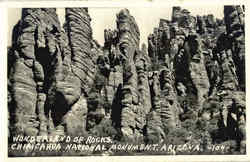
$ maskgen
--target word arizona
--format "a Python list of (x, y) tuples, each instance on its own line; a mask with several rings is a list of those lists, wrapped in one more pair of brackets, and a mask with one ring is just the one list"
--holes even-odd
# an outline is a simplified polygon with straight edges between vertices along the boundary
[(32, 143), (24, 144), (17, 144), (15, 143), (11, 145), (11, 149), (14, 150), (33, 151), (33, 150), (42, 151), (57, 151), (61, 150), (61, 145), (58, 143), (47, 143), (49, 144), (42, 143), (30, 144)]

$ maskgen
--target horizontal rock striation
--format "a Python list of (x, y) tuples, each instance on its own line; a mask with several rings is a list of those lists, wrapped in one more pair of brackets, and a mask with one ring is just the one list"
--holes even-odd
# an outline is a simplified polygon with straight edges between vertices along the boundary
[[(153, 144), (188, 144), (201, 146), (205, 154), (212, 154), (206, 146), (212, 144), (216, 145), (223, 144), (233, 149), (226, 153), (245, 154), (246, 150), (246, 141), (245, 54), (245, 39), (244, 6), (224, 6), (224, 19), (218, 19), (211, 14), (194, 16), (188, 10), (173, 6), (171, 21), (161, 17), (158, 25), (148, 36), (147, 46), (143, 43), (140, 48), (140, 32), (137, 22), (128, 9), (122, 9), (116, 16), (116, 29), (104, 29), (104, 45), (99, 44), (92, 36), (91, 19), (87, 8), (65, 8), (65, 22), (62, 27), (55, 8), (22, 8), (22, 17), (13, 28), (12, 35), (12, 45), (8, 49), (8, 91), (9, 139), (16, 135), (25, 135), (32, 136), (45, 135), (94, 136), (110, 137), (114, 143)], [(66, 155), (89, 155), (90, 151), (71, 151)], [(116, 155), (116, 151), (104, 152), (111, 155)], [(95, 150), (90, 153), (100, 153)], [(164, 152), (158, 154), (173, 154)], [(29, 152), (34, 156), (36, 152)], [(15, 152), (12, 156), (18, 156)]]
[[(38, 135), (39, 132), (47, 131), (47, 124), (44, 111), (44, 105), (46, 98), (46, 94), (48, 83), (46, 79), (49, 74), (47, 67), (47, 63), (51, 63), (56, 50), (57, 50), (51, 40), (49, 40), (50, 35), (57, 35), (60, 31), (60, 23), (57, 17), (55, 9), (34, 9), (26, 8), (22, 10), (22, 18), (14, 28), (13, 31), (12, 42), (15, 60), (10, 70), (10, 81), (12, 86), (11, 90), (13, 101), (13, 105), (11, 114), (11, 118), (15, 121), (13, 125), (14, 129), (13, 133), (28, 135)], [(45, 64), (44, 60), (48, 61)]]

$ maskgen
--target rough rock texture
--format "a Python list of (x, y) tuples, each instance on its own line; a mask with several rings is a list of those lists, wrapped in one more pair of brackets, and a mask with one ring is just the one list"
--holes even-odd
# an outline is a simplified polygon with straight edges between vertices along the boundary
[[(118, 45), (118, 32), (117, 30), (111, 31), (110, 29), (104, 31), (104, 35), (105, 41), (104, 45), (103, 54), (108, 60), (110, 68), (109, 72), (107, 83), (105, 86), (105, 89), (106, 95), (109, 105), (113, 105), (117, 104), (112, 102), (115, 100), (116, 93), (118, 92), (118, 88), (123, 82), (123, 71), (120, 58), (120, 53)], [(118, 109), (120, 108), (115, 108)]]
[[(79, 95), (82, 95), (82, 100), (78, 100), (79, 104), (78, 109), (82, 109), (82, 114), (78, 114), (81, 118), (79, 118), (79, 127), (85, 131), (91, 128), (93, 124), (97, 124), (93, 120), (97, 116), (103, 116), (104, 111), (103, 106), (98, 100), (101, 99), (100, 93), (102, 86), (95, 84), (94, 85), (94, 81), (100, 79), (102, 80), (104, 78), (98, 78), (95, 76), (97, 72), (96, 67), (96, 63), (99, 65), (97, 58), (100, 53), (99, 48), (99, 44), (94, 40), (92, 40), (92, 29), (90, 25), (91, 18), (88, 13), (88, 8), (66, 8), (65, 12), (66, 20), (65, 29), (66, 27), (67, 34), (69, 41), (69, 46), (71, 49), (71, 64), (72, 74), (74, 74), (74, 80), (70, 81), (72, 85), (77, 86), (75, 91), (79, 91)], [(74, 82), (80, 83), (78, 84), (72, 82)], [(75, 113), (77, 114), (77, 110)]]
[(230, 39), (231, 45), (232, 56), (234, 61), (236, 65), (236, 71), (239, 78), (238, 77), (239, 80), (240, 88), (243, 89), (245, 88), (245, 73), (243, 72), (245, 68), (245, 39), (244, 14), (243, 7), (241, 6), (225, 6), (224, 8), (225, 22), (227, 34), (229, 39)]
[[(82, 134), (85, 132), (87, 113), (86, 95), (93, 81), (93, 74), (84, 63), (87, 56), (92, 59), (89, 42), (92, 38), (91, 35), (90, 20), (86, 9), (66, 9), (66, 18), (68, 23), (66, 27), (67, 34), (61, 28), (60, 23), (57, 17), (55, 9), (35, 9), (23, 9), (22, 14), (22, 19), (13, 30), (18, 30), (13, 35), (13, 45), (17, 56), (11, 73), (13, 101), (15, 105), (13, 117), (16, 123), (25, 134), (39, 135), (54, 134), (63, 134), (65, 133), (75, 135)], [(83, 24), (88, 27), (84, 28), (90, 32), (82, 31)], [(91, 70), (96, 69), (92, 62), (92, 67)], [(77, 17), (76, 14), (82, 14), (82, 17)], [(53, 123), (48, 122), (51, 116)], [(23, 102), (19, 97), (28, 96), (23, 98)], [(80, 32), (85, 33), (82, 38)], [(84, 23), (78, 24), (78, 20)], [(85, 53), (81, 52), (86, 49)], [(85, 77), (90, 75), (92, 77)], [(91, 63), (90, 61), (86, 63)]]
[[(58, 135), (83, 136), (87, 135), (111, 137), (114, 143), (123, 142), (137, 144), (183, 144), (200, 145), (204, 150), (204, 154), (210, 154), (211, 150), (206, 149), (208, 144), (222, 144), (232, 148), (231, 153), (246, 153), (246, 147), (245, 61), (245, 44), (244, 11), (242, 6), (224, 6), (224, 20), (218, 19), (211, 15), (199, 15), (195, 17), (187, 10), (180, 7), (173, 7), (171, 20), (160, 19), (159, 24), (148, 37), (148, 47), (144, 44), (140, 45), (140, 32), (136, 20), (130, 13), (128, 9), (122, 9), (116, 16), (116, 29), (104, 29), (104, 44), (100, 45), (92, 36), (91, 19), (87, 8), (65, 8), (65, 22), (62, 28), (54, 8), (46, 9), (41, 8), (23, 9), (20, 21), (13, 27), (12, 46), (8, 48), (8, 81), (9, 139), (16, 135)], [(68, 155), (87, 155), (91, 152), (72, 152)], [(116, 154), (114, 151), (107, 154)]]
[(136, 123), (140, 123), (140, 121), (136, 121), (140, 118), (139, 104), (141, 104), (139, 100), (139, 94), (137, 89), (138, 83), (138, 78), (135, 64), (134, 59), (136, 52), (137, 48), (139, 48), (139, 31), (136, 23), (133, 17), (132, 17), (127, 9), (125, 9), (120, 11), (117, 15), (117, 24), (119, 39), (119, 49), (121, 52), (121, 56), (123, 68), (123, 79), (122, 96), (121, 105), (122, 103), (121, 118), (121, 130), (125, 138), (133, 140), (139, 136), (139, 131), (135, 128), (137, 127), (141, 128), (142, 127)]
[(108, 103), (108, 98), (107, 93), (105, 87), (108, 83), (108, 77), (110, 72), (110, 68), (109, 59), (103, 55), (99, 55), (98, 59), (97, 60), (98, 69), (94, 82), (95, 83), (89, 93), (88, 100), (88, 129), (89, 129), (99, 124), (104, 117), (110, 118), (111, 108), (110, 109), (111, 104), (106, 104), (104, 103)]
[[(22, 9), (22, 20), (14, 27), (12, 39), (15, 58), (15, 62), (10, 70), (11, 71), (10, 78), (12, 86), (11, 92), (13, 97), (13, 105), (15, 105), (11, 113), (11, 118), (15, 121), (13, 125), (15, 133), (29, 135), (38, 135), (40, 128), (41, 130), (40, 134), (44, 133), (47, 124), (45, 119), (44, 108), (43, 106), (46, 99), (46, 84), (45, 78), (49, 71), (44, 71), (45, 64), (44, 59), (48, 62), (52, 61), (52, 57), (56, 50), (48, 38), (52, 33), (54, 36), (60, 32), (60, 24), (54, 9), (50, 9)], [(38, 108), (38, 114), (36, 113)]]
[(186, 42), (184, 45), (184, 53), (190, 60), (189, 64), (188, 64), (190, 76), (191, 81), (194, 87), (193, 87), (195, 91), (195, 95), (196, 99), (195, 98), (196, 103), (193, 103), (195, 108), (194, 108), (197, 112), (202, 109), (202, 105), (205, 99), (207, 98), (210, 85), (209, 86), (209, 81), (204, 63), (204, 56), (202, 55), (201, 46), (201, 41), (198, 35), (190, 35), (186, 38)]
[[(220, 124), (218, 124), (218, 128), (224, 130), (224, 131), (213, 133), (221, 138), (218, 138), (223, 141), (229, 139), (236, 139), (237, 144), (237, 148), (241, 153), (245, 152), (245, 141), (246, 137), (245, 126), (245, 107), (246, 109), (245, 100), (245, 94), (244, 90), (245, 84), (245, 69), (244, 48), (244, 23), (242, 20), (244, 16), (242, 8), (239, 6), (225, 6), (224, 8), (226, 31), (219, 36), (215, 47), (213, 50), (214, 55), (220, 69), (219, 83), (217, 85), (217, 90), (214, 94), (209, 97), (210, 99), (204, 103), (204, 111), (217, 114), (209, 118), (216, 120), (220, 115), (219, 120)], [(211, 109), (213, 108), (207, 105), (213, 104), (213, 100), (219, 106), (217, 110)], [(234, 46), (235, 41), (237, 45), (242, 44), (239, 46)]]
[(90, 24), (91, 19), (88, 13), (88, 9), (86, 8), (67, 8), (66, 11), (66, 22), (67, 20), (69, 42), (71, 48), (72, 54), (72, 69), (74, 74), (81, 80), (85, 93), (88, 93), (88, 91), (90, 87), (93, 83), (95, 72), (95, 60), (93, 60), (93, 54), (90, 50), (91, 47), (92, 31)]
[(65, 29), (66, 32), (63, 41), (66, 41), (64, 48), (62, 52), (62, 61), (61, 65), (57, 60), (58, 67), (57, 74), (58, 78), (55, 78), (54, 84), (51, 89), (52, 98), (51, 96), (52, 103), (54, 102), (55, 107), (60, 108), (60, 110), (56, 109), (52, 114), (52, 118), (57, 119), (55, 122), (56, 129), (57, 129), (71, 135), (82, 135), (86, 133), (86, 128), (87, 112), (88, 112), (86, 95), (87, 95), (93, 83), (95, 72), (93, 71), (95, 68), (92, 61), (93, 55), (94, 53), (90, 50), (91, 46), (92, 32), (90, 26), (90, 19), (87, 8), (66, 8), (65, 11), (66, 20)]
[(176, 99), (177, 99), (177, 94), (176, 90), (174, 86), (174, 82), (173, 71), (171, 71), (168, 69), (163, 69), (160, 74), (161, 94), (161, 98), (160, 100), (162, 101), (161, 106), (161, 118), (163, 125), (164, 131), (165, 129), (166, 134), (172, 130), (177, 128), (180, 124), (179, 120), (179, 116), (181, 112), (182, 111), (178, 102)]
[[(152, 106), (151, 101), (151, 95), (150, 91), (149, 82), (148, 75), (149, 77), (148, 71), (150, 63), (149, 57), (147, 55), (146, 51), (143, 51), (143, 48), (142, 51), (136, 56), (135, 61), (136, 68), (138, 76), (138, 88), (140, 101), (142, 104), (141, 108), (143, 108), (143, 112), (145, 116), (146, 113), (147, 115), (150, 110)], [(145, 118), (144, 116), (143, 118)]]
[[(179, 113), (182, 125), (185, 127), (185, 121), (188, 119), (199, 122), (201, 118), (207, 110), (207, 106), (211, 113), (219, 114), (222, 116), (212, 117), (214, 121), (207, 122), (209, 127), (212, 123), (217, 120), (217, 122), (224, 121), (224, 127), (219, 124), (214, 128), (218, 131), (217, 133), (210, 131), (212, 140), (219, 136), (223, 137), (228, 130), (232, 131), (235, 127), (234, 133), (231, 133), (227, 139), (239, 139), (240, 143), (240, 151), (244, 152), (244, 126), (244, 113), (238, 117), (230, 113), (231, 109), (236, 109), (245, 110), (240, 108), (233, 108), (237, 99), (241, 103), (244, 108), (244, 77), (245, 73), (243, 57), (244, 52), (240, 55), (240, 51), (244, 51), (244, 15), (240, 6), (225, 6), (224, 12), (225, 14), (225, 25), (223, 20), (215, 19), (213, 15), (197, 16), (196, 21), (194, 17), (190, 15), (190, 12), (179, 7), (174, 7), (171, 21), (161, 19), (159, 28), (155, 28), (153, 34), (149, 35), (148, 40), (148, 50), (152, 63), (152, 70), (160, 71), (163, 67), (167, 68), (164, 74), (171, 73), (173, 68), (174, 76), (174, 85), (173, 89), (177, 91), (177, 95), (172, 95), (177, 102), (181, 107)], [(231, 124), (227, 125), (228, 122), (234, 123), (236, 120), (242, 124)], [(233, 37), (231, 33), (238, 33)], [(166, 33), (170, 32), (169, 37)], [(162, 103), (165, 100), (161, 99)], [(155, 127), (158, 126), (156, 122)], [(214, 101), (216, 106), (213, 105)], [(165, 28), (165, 34), (163, 34)], [(235, 25), (236, 27), (231, 27)], [(241, 57), (241, 62), (239, 61)], [(165, 121), (162, 125), (166, 123)]]
[(150, 80), (151, 84), (150, 83), (151, 93), (152, 108), (151, 111), (148, 113), (147, 118), (147, 125), (146, 129), (147, 133), (147, 142), (150, 143), (157, 143), (162, 142), (165, 138), (166, 136), (164, 131), (162, 127), (163, 124), (161, 118), (161, 111), (160, 88), (160, 84), (159, 77), (157, 73), (158, 72), (153, 72), (152, 77)]

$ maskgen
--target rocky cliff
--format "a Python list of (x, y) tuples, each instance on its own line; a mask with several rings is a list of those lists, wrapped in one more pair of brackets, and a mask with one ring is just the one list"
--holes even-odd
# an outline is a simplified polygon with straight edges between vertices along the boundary
[[(13, 27), (12, 45), (8, 50), (8, 101), (9, 123), (9, 139), (17, 135), (34, 136), (53, 136), (57, 135), (82, 136), (109, 136), (115, 143), (123, 142), (143, 144), (199, 144), (206, 154), (211, 154), (206, 146), (213, 144), (223, 144), (230, 148), (228, 153), (245, 153), (245, 144), (246, 136), (245, 125), (246, 121), (245, 104), (245, 42), (244, 19), (244, 6), (224, 6), (224, 20), (216, 18), (212, 15), (193, 16), (188, 10), (177, 7), (173, 7), (171, 20), (160, 19), (159, 25), (148, 37), (148, 48), (144, 43), (140, 49), (140, 32), (136, 20), (130, 13), (128, 9), (122, 9), (116, 16), (116, 30), (104, 29), (105, 44), (101, 46), (92, 36), (91, 19), (87, 8), (65, 8), (65, 23), (62, 28), (54, 8), (46, 9), (42, 8), (22, 9), (22, 19)], [(78, 153), (73, 151), (72, 155), (85, 155), (86, 152)], [(167, 153), (157, 152), (154, 154), (169, 154)], [(111, 155), (116, 154), (109, 151)]]

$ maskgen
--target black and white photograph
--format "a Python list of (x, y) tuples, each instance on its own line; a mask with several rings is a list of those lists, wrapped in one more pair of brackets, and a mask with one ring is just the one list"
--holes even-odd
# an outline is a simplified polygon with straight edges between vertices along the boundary
[(8, 158), (22, 157), (101, 156), (154, 156), (167, 155), (171, 157), (178, 155), (247, 155), (246, 146), (246, 81), (245, 56), (245, 5), (209, 5), (178, 5), (143, 7), (76, 7), (40, 8), (7, 8), (7, 70), (6, 78), (7, 82), (8, 134)]

